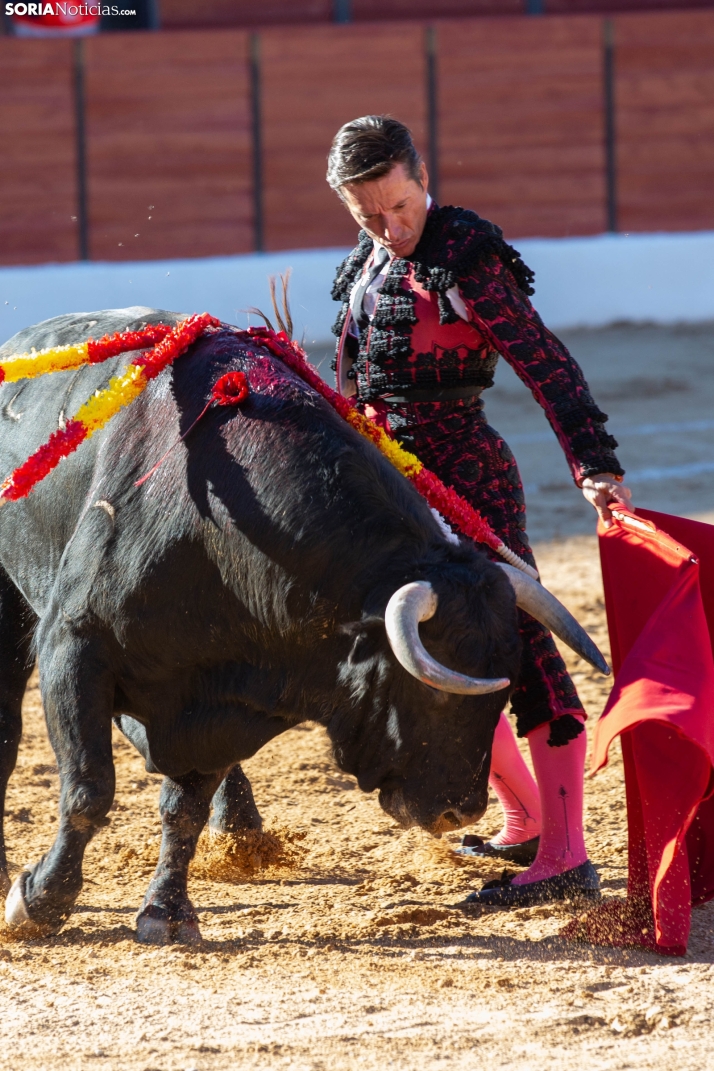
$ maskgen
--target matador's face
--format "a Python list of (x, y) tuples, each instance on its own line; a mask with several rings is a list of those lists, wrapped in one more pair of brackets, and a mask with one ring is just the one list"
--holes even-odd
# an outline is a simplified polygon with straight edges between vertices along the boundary
[(341, 194), (353, 218), (372, 238), (384, 246), (392, 257), (407, 257), (413, 253), (424, 229), (427, 213), (427, 195), (428, 177), (425, 166), (421, 163), (420, 182), (411, 178), (404, 164), (399, 162), (385, 175), (380, 178), (361, 183), (345, 184), (341, 189)]

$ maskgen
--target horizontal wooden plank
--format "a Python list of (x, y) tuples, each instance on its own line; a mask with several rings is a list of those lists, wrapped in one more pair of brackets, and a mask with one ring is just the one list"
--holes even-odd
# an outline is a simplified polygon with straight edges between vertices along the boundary
[(615, 34), (618, 49), (634, 46), (638, 49), (664, 47), (661, 55), (665, 57), (669, 48), (675, 49), (682, 44), (688, 49), (695, 49), (704, 43), (714, 41), (714, 9), (710, 3), (709, 10), (676, 10), (628, 15), (618, 15), (615, 21)]
[(434, 19), (447, 17), (470, 18), (477, 16), (495, 16), (514, 15), (523, 16), (526, 12), (526, 0), (351, 0), (351, 14), (354, 21), (367, 21), (409, 19)]
[(424, 31), (419, 25), (383, 25), (376, 36), (370, 29), (357, 25), (284, 31), (272, 30), (261, 34), (262, 102), (264, 125), (264, 189), (267, 248), (272, 249), (338, 245), (353, 242), (357, 229), (341, 202), (325, 183), (327, 157), (333, 137), (343, 123), (365, 114), (390, 113), (409, 125), (421, 149), (425, 138), (425, 86)]
[(75, 119), (71, 43), (61, 41), (27, 41), (4, 37), (0, 41), (0, 164), (0, 264), (26, 264), (76, 259), (78, 254)]
[(526, 20), (499, 19), (438, 24), (440, 200), (462, 204), (495, 221), (511, 236), (595, 233), (604, 229), (604, 150), (601, 22), (593, 18), (547, 18)]
[(295, 23), (330, 22), (333, 18), (333, 0), (261, 0), (260, 4), (252, 0), (161, 0), (161, 25), (167, 29), (186, 28), (268, 26), (272, 24)]
[(250, 251), (254, 244), (252, 201), (252, 146), (246, 34), (239, 30), (149, 35), (114, 35), (87, 40), (87, 116), (89, 208), (92, 258), (116, 260), (215, 255)]
[[(544, 0), (545, 11), (549, 14), (571, 15), (578, 14), (600, 14), (609, 15), (624, 12), (634, 12), (641, 13), (659, 10), (671, 10), (677, 6), (677, 0)], [(687, 8), (712, 8), (712, 0), (684, 0), (683, 6)]]

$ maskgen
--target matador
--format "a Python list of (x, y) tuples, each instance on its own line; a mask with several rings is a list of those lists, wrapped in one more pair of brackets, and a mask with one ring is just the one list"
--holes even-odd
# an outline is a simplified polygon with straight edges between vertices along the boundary
[[(463, 208), (437, 205), (428, 194), (428, 174), (407, 127), (389, 116), (367, 116), (342, 126), (330, 150), (327, 179), (361, 228), (357, 246), (338, 269), (332, 296), (343, 304), (334, 329), (338, 339), (335, 367), (338, 388), (482, 513), (498, 536), (527, 562), (536, 565), (527, 537), (524, 492), (514, 456), (501, 435), (486, 422), (482, 395), (492, 384), (499, 355), (505, 359), (541, 405), (566, 456), (574, 480), (608, 525), (612, 521), (608, 503), (632, 505), (612, 438), (605, 429), (606, 417), (594, 402), (582, 372), (564, 345), (546, 328), (530, 301), (534, 276), (496, 225)], [(508, 720), (502, 713), (494, 739), (490, 783), (504, 811), (504, 828), (488, 841), (467, 835), (460, 851), (505, 859), (528, 868), (470, 895), (474, 901), (505, 906), (521, 906), (575, 895), (597, 898), (599, 881), (585, 849), (582, 816), (585, 749), (584, 709), (550, 633), (526, 613), (518, 611), (523, 650), (520, 678), (510, 700), (518, 735), (528, 739), (536, 781), (523, 760)]]

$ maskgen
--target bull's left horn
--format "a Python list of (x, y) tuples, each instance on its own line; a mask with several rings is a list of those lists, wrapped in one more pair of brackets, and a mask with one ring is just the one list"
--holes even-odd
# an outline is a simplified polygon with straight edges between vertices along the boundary
[(610, 668), (600, 651), (582, 627), (570, 613), (547, 589), (520, 570), (503, 563), (497, 563), (507, 574), (515, 593), (517, 605), (546, 627), (595, 668), (605, 675), (610, 675)]
[(404, 585), (391, 596), (385, 612), (385, 626), (390, 645), (398, 661), (414, 677), (433, 688), (451, 693), (471, 695), (488, 694), (508, 687), (510, 682), (507, 678), (485, 679), (473, 678), (454, 671), (437, 662), (424, 648), (419, 635), (418, 624), (433, 617), (437, 610), (438, 598), (430, 583), (422, 580)]

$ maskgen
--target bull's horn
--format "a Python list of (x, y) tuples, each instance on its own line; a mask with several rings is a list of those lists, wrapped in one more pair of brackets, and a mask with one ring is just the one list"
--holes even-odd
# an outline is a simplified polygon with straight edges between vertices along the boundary
[(507, 574), (515, 593), (518, 607), (524, 610), (546, 627), (595, 668), (605, 675), (610, 675), (610, 668), (598, 648), (571, 614), (547, 589), (520, 570), (503, 563), (497, 563)]
[(437, 610), (438, 598), (430, 583), (422, 580), (401, 586), (390, 598), (385, 613), (386, 632), (392, 649), (398, 661), (415, 678), (438, 690), (458, 694), (475, 695), (491, 693), (508, 687), (510, 682), (507, 678), (485, 679), (472, 678), (447, 668), (435, 660), (424, 648), (419, 635), (418, 624), (433, 617)]

